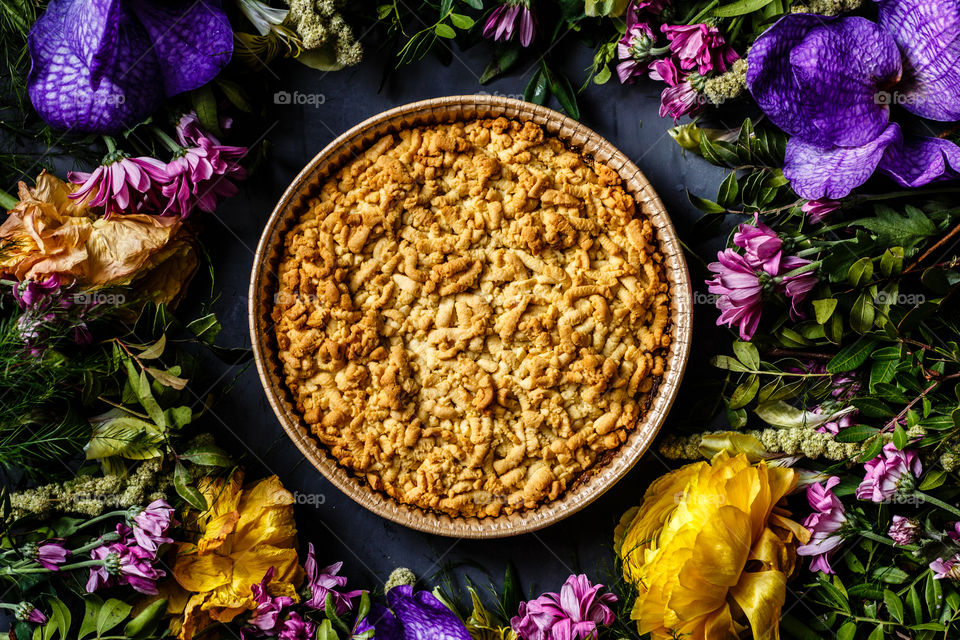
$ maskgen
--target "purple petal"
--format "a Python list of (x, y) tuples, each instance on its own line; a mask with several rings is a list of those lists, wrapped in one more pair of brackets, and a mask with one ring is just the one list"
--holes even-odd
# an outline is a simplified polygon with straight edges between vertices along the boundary
[(129, 14), (124, 9), (120, 0), (89, 0), (85, 2), (74, 2), (70, 4), (65, 22), (65, 38), (71, 43), (74, 53), (80, 58), (87, 61), (91, 72), (92, 84), (96, 88), (105, 72), (113, 68), (118, 51), (119, 35), (121, 20), (129, 21)]
[(901, 143), (889, 146), (880, 163), (879, 168), (892, 177), (900, 184), (907, 187), (915, 187), (924, 185), (938, 179), (958, 177), (960, 170), (960, 147), (946, 139), (926, 137), (911, 137)]
[(30, 30), (29, 43), (32, 66), (28, 81), (28, 91), (32, 102), (40, 116), (54, 127), (92, 133), (114, 133), (138, 122), (159, 107), (163, 95), (159, 92), (160, 74), (153, 57), (143, 55), (149, 51), (150, 43), (144, 31), (133, 24), (128, 24), (118, 32), (116, 61), (109, 74), (94, 85), (89, 61), (78, 56), (75, 49), (84, 49), (68, 38), (76, 35), (76, 29), (69, 33), (66, 28), (68, 19), (85, 0), (54, 0)]
[(892, 36), (900, 48), (904, 58), (906, 88), (896, 101), (913, 113), (933, 120), (950, 121), (960, 119), (960, 5), (954, 0), (879, 0), (879, 22)]
[(151, 37), (156, 58), (162, 71), (164, 91), (168, 97), (200, 87), (212, 80), (229, 61), (233, 50), (233, 32), (226, 16), (221, 9), (219, 0), (180, 1), (159, 3), (154, 0), (131, 0), (130, 6)]
[(891, 123), (882, 134), (872, 141), (859, 147), (842, 147), (822, 148), (803, 141), (795, 137), (788, 142), (783, 173), (790, 181), (795, 193), (807, 199), (829, 198), (836, 199), (844, 197), (854, 188), (862, 184), (872, 175), (888, 146), (900, 141), (901, 135), (898, 125)]
[(411, 586), (401, 585), (387, 591), (387, 600), (403, 627), (405, 640), (471, 640), (471, 636), (461, 620), (448, 608), (429, 592), (421, 591), (414, 593)]
[(747, 86), (760, 107), (777, 126), (792, 135), (800, 135), (813, 138), (819, 135), (802, 109), (803, 98), (790, 67), (790, 52), (814, 29), (834, 19), (808, 14), (792, 14), (783, 17), (760, 36), (751, 47), (748, 55)]
[(865, 144), (876, 138), (885, 129), (889, 119), (889, 104), (878, 95), (878, 87), (893, 84), (899, 79), (901, 71), (900, 53), (893, 39), (875, 23), (860, 17), (847, 17), (830, 22), (812, 30), (790, 53), (790, 65), (799, 90), (803, 98), (801, 106), (810, 122), (822, 135), (805, 139), (819, 144), (851, 147)]

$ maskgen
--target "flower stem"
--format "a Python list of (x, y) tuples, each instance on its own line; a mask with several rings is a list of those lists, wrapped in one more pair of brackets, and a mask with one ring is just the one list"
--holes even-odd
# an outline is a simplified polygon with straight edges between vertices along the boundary
[(151, 130), (157, 138), (167, 146), (169, 150), (173, 151), (175, 153), (180, 153), (184, 148), (180, 145), (156, 125), (151, 126)]
[(89, 551), (105, 544), (119, 539), (120, 537), (117, 533), (113, 532), (104, 535), (99, 539), (71, 551), (72, 555), (78, 555)]
[(104, 135), (102, 136), (107, 148), (108, 154), (109, 155), (113, 154), (116, 150), (116, 143), (113, 137), (108, 135)]
[(82, 524), (78, 525), (75, 529), (78, 531), (97, 523), (108, 519), (127, 515), (127, 510), (117, 510), (95, 517)]
[(941, 500), (923, 492), (917, 490), (912, 494), (927, 503), (941, 508), (959, 517), (960, 517), (960, 509)]
[(719, 0), (712, 0), (709, 4), (705, 6), (702, 10), (693, 17), (686, 20), (684, 22), (689, 25), (695, 24), (700, 22), (704, 16), (705, 16), (714, 8), (719, 4)]
[(106, 560), (90, 560), (61, 566), (55, 571), (41, 566), (24, 568), (10, 567), (0, 571), (0, 575), (13, 575), (36, 574), (50, 573), (67, 571), (98, 566), (105, 566)]

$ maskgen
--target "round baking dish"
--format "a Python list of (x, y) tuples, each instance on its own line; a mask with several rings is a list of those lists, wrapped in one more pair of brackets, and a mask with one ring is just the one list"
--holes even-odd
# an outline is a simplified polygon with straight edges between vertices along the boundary
[[(256, 252), (249, 293), (249, 321), (255, 360), (266, 395), (281, 425), (303, 454), (329, 481), (363, 507), (407, 527), (439, 535), (472, 538), (492, 538), (516, 535), (546, 527), (584, 508), (622, 478), (645, 453), (665, 419), (675, 398), (689, 354), (692, 324), (692, 297), (688, 271), (676, 233), (664, 206), (639, 168), (614, 146), (584, 125), (549, 108), (513, 99), (487, 95), (468, 95), (431, 99), (394, 108), (362, 122), (333, 140), (304, 168), (282, 196), (265, 227)], [(456, 517), (405, 504), (371, 488), (365, 481), (342, 466), (313, 438), (294, 405), (284, 380), (271, 318), (272, 302), (278, 290), (277, 267), (282, 258), (284, 237), (328, 178), (383, 135), (418, 126), (501, 116), (522, 121), (532, 121), (573, 148), (609, 166), (621, 176), (625, 188), (654, 225), (670, 289), (671, 337), (664, 374), (656, 383), (645, 413), (624, 444), (601, 459), (555, 500), (532, 509), (494, 517)]]

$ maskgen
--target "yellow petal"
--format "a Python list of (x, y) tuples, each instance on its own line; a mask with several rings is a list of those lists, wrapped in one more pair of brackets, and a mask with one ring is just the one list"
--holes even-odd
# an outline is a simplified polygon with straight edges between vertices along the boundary
[(779, 622), (780, 612), (785, 599), (786, 576), (779, 571), (764, 571), (756, 573), (744, 573), (739, 583), (730, 591), (731, 595), (743, 611), (750, 623), (754, 640), (779, 640)]
[(173, 568), (173, 575), (181, 586), (191, 592), (207, 592), (230, 583), (233, 570), (233, 562), (229, 557), (212, 554), (201, 555), (200, 554), (178, 556)]

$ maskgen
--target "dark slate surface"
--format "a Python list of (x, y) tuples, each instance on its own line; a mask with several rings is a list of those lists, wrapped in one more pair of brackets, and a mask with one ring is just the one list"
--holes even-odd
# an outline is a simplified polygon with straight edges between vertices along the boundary
[[(386, 521), (358, 506), (332, 486), (301, 456), (272, 413), (252, 365), (210, 417), (210, 426), (222, 430), (221, 443), (243, 459), (251, 474), (276, 473), (298, 497), (297, 518), (302, 542), (314, 541), (323, 562), (344, 561), (344, 571), (354, 586), (377, 587), (396, 566), (406, 566), (430, 581), (444, 567), (471, 567), (475, 580), (484, 581), (484, 570), (500, 582), (507, 560), (516, 564), (523, 578), (524, 590), (555, 590), (571, 571), (584, 571), (599, 578), (611, 566), (611, 532), (621, 512), (638, 502), (649, 482), (668, 468), (651, 452), (613, 490), (573, 517), (538, 533), (491, 541), (457, 540), (423, 534)], [(483, 91), (520, 98), (527, 74), (519, 71), (482, 88), (477, 79), (486, 62), (484, 46), (463, 54), (458, 51), (448, 67), (431, 58), (397, 72), (380, 91), (381, 69), (375, 51), (357, 68), (326, 75), (291, 62), (280, 66), (267, 91), (323, 95), (322, 104), (274, 105), (262, 127), (272, 146), (267, 164), (251, 178), (239, 196), (223, 205), (204, 232), (217, 272), (216, 288), (221, 296), (215, 307), (224, 326), (221, 342), (230, 346), (250, 346), (247, 324), (247, 288), (256, 242), (276, 200), (301, 168), (333, 138), (364, 119), (391, 107), (426, 98)], [(659, 88), (649, 81), (625, 88), (613, 81), (605, 86), (591, 86), (581, 98), (582, 121), (618, 146), (641, 167), (666, 204), (683, 240), (690, 241), (696, 213), (686, 199), (685, 188), (711, 198), (724, 174), (695, 156), (685, 156), (665, 132), (672, 123), (658, 118)], [(686, 394), (702, 373), (707, 355), (728, 338), (711, 327), (715, 316), (711, 308), (699, 303), (693, 361), (685, 382)], [(573, 49), (566, 66), (576, 79), (590, 63), (590, 51)], [(703, 292), (701, 268), (691, 261), (696, 290)]]

